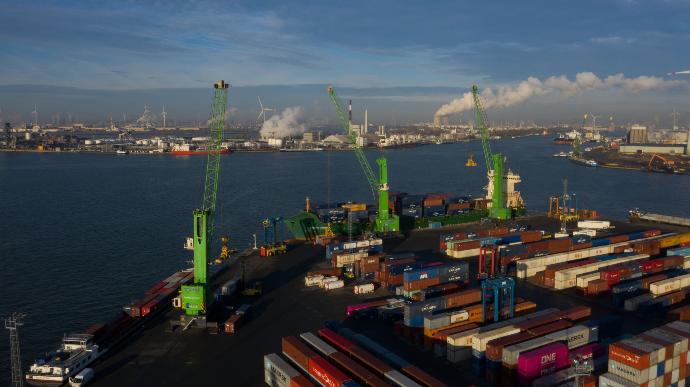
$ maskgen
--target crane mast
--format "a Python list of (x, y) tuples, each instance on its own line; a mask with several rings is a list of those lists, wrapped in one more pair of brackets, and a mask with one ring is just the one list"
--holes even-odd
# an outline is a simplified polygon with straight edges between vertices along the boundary
[(510, 219), (511, 215), (511, 209), (506, 206), (505, 184), (504, 179), (505, 160), (502, 154), (496, 154), (492, 153), (489, 141), (489, 136), (486, 115), (481, 103), (479, 95), (479, 86), (473, 85), (471, 90), (475, 107), (475, 120), (480, 131), (485, 163), (489, 180), (492, 203), (489, 212), (490, 217), (497, 219)]
[(387, 160), (383, 157), (378, 158), (376, 161), (379, 167), (379, 177), (377, 178), (362, 148), (357, 142), (357, 137), (352, 130), (351, 121), (346, 114), (333, 87), (329, 86), (328, 93), (342, 124), (346, 131), (346, 135), (353, 148), (358, 161), (364, 173), (373, 197), (376, 201), (378, 195), (378, 209), (374, 229), (378, 232), (388, 232), (399, 231), (399, 217), (393, 214), (389, 214), (389, 192), (387, 166)]
[(207, 278), (209, 255), (209, 244), (214, 234), (214, 222), (220, 167), (220, 153), (225, 124), (225, 114), (228, 97), (228, 84), (222, 80), (214, 83), (214, 96), (209, 131), (208, 154), (204, 184), (204, 190), (201, 207), (193, 211), (193, 219), (194, 283), (190, 285), (184, 285), (181, 289), (181, 302), (186, 314), (191, 317), (205, 314), (207, 305)]

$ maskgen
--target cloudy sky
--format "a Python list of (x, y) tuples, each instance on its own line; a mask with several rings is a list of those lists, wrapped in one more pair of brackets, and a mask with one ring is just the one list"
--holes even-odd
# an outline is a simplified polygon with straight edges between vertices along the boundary
[(572, 120), (585, 110), (600, 109), (595, 114), (615, 114), (624, 119), (653, 119), (655, 114), (665, 120), (675, 106), (689, 119), (687, 75), (666, 75), (670, 72), (690, 69), (690, 1), (677, 0), (505, 1), (478, 2), (452, 1), (231, 1), (41, 1), (4, 1), (0, 26), (0, 107), (5, 115), (26, 118), (36, 103), (45, 119), (58, 112), (90, 118), (139, 113), (146, 102), (156, 110), (163, 104), (181, 119), (207, 114), (208, 101), (197, 96), (214, 80), (224, 78), (234, 86), (230, 103), (238, 107), (238, 119), (249, 119), (259, 113), (255, 96), (260, 90), (264, 101), (279, 108), (301, 104), (316, 122), (330, 117), (323, 85), (335, 84), (343, 95), (370, 109), (373, 120), (428, 121), (440, 106), (461, 95), (473, 83), (493, 88), (514, 86), (532, 76), (543, 81), (560, 74), (574, 80), (577, 73), (592, 72), (602, 79), (621, 72), (631, 79), (642, 76), (682, 81), (665, 87), (641, 91), (596, 89), (570, 96), (542, 95), (511, 107), (497, 108), (492, 117), (503, 119)]

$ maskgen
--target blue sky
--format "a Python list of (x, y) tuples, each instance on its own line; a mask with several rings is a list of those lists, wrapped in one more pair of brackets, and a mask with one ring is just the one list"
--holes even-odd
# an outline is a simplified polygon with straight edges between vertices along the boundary
[[(6, 2), (2, 7), (3, 21), (0, 25), (0, 85), (35, 85), (120, 91), (145, 89), (205, 87), (219, 77), (230, 81), (234, 86), (328, 84), (352, 88), (386, 90), (386, 109), (405, 108), (404, 102), (417, 101), (421, 104), (412, 112), (404, 112), (411, 118), (427, 119), (440, 104), (452, 97), (447, 88), (463, 89), (476, 82), (483, 86), (513, 85), (532, 75), (541, 79), (562, 74), (572, 78), (577, 72), (590, 71), (602, 77), (623, 72), (629, 78), (642, 75), (665, 77), (668, 72), (690, 69), (690, 1), (677, 0), (517, 1), (466, 2), (456, 1), (172, 1), (26, 1)], [(636, 100), (649, 105), (649, 114), (670, 102), (682, 102), (684, 95), (675, 90), (622, 96), (609, 108), (626, 110), (620, 105)], [(0, 106), (4, 110), (21, 109), (14, 103), (29, 103), (30, 96), (0, 90)], [(536, 103), (524, 105), (520, 114), (540, 116)], [(290, 106), (289, 99), (276, 98), (275, 105)], [(264, 98), (270, 100), (274, 91), (269, 88)], [(59, 109), (48, 105), (43, 110)]]

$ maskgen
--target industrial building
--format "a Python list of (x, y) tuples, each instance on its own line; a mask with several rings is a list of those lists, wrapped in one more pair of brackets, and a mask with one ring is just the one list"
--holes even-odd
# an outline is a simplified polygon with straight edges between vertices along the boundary
[(687, 145), (681, 144), (621, 144), (619, 152), (622, 153), (643, 153), (666, 154), (687, 154)]

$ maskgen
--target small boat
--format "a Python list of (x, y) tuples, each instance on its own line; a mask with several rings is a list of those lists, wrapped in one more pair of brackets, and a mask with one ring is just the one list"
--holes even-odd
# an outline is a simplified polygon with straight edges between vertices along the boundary
[(125, 155), (129, 154), (129, 151), (124, 150), (120, 150), (120, 149), (116, 151), (116, 154), (121, 155)]
[(598, 163), (596, 161), (592, 160), (587, 160), (586, 162), (586, 166), (591, 167), (598, 167)]
[(64, 338), (61, 346), (57, 350), (38, 360), (31, 366), (25, 377), (27, 383), (33, 386), (60, 386), (68, 382), (70, 378), (78, 374), (97, 359), (102, 353), (98, 345), (93, 343), (94, 336), (89, 334), (70, 334)]
[(558, 153), (553, 155), (553, 157), (567, 157), (570, 155), (567, 153), (562, 151)]

